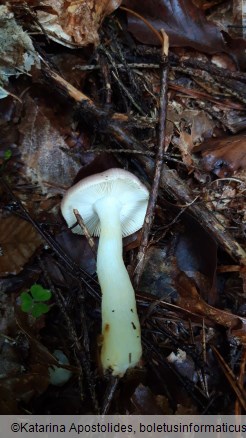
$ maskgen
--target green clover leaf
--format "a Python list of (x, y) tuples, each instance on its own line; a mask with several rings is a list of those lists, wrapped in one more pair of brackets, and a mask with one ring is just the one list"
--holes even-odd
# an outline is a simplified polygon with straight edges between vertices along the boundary
[(50, 308), (47, 304), (43, 303), (35, 303), (32, 308), (31, 313), (33, 317), (37, 318), (46, 313), (50, 310)]
[(47, 301), (51, 298), (51, 294), (50, 290), (46, 289), (44, 289), (41, 285), (37, 284), (35, 284), (31, 286), (30, 291), (32, 296), (35, 301)]
[(50, 290), (43, 288), (43, 286), (39, 284), (33, 284), (28, 291), (22, 292), (20, 296), (21, 303), (21, 307), (22, 311), (26, 313), (30, 313), (33, 317), (37, 318), (44, 314), (48, 312), (51, 306), (43, 302), (50, 300), (52, 295)]
[(21, 307), (22, 311), (27, 313), (31, 310), (33, 302), (32, 298), (28, 292), (22, 292), (20, 296), (21, 302)]

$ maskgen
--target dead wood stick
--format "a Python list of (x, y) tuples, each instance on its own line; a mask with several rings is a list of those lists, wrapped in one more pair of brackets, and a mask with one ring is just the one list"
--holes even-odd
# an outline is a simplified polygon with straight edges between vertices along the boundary
[[(205, 62), (198, 59), (193, 56), (189, 58), (184, 59), (178, 55), (172, 52), (169, 53), (170, 67), (174, 65), (178, 65), (185, 68), (189, 67), (193, 69), (206, 71), (214, 76), (220, 77), (224, 79), (230, 79), (246, 83), (246, 73), (239, 71), (232, 71), (226, 68), (220, 67), (210, 61)], [(159, 62), (159, 48), (157, 47), (143, 46), (139, 45), (136, 49), (138, 55), (145, 58), (145, 63), (150, 56), (150, 62), (155, 64)], [(132, 57), (128, 55), (125, 59), (129, 62), (132, 62)], [(135, 55), (133, 61), (136, 62), (138, 61)]]
[(150, 231), (153, 223), (155, 210), (158, 194), (163, 162), (164, 157), (166, 122), (167, 107), (168, 101), (167, 95), (168, 85), (168, 74), (169, 70), (168, 63), (168, 36), (163, 30), (163, 53), (161, 59), (162, 66), (161, 77), (160, 109), (159, 112), (158, 148), (156, 156), (155, 165), (154, 178), (150, 193), (150, 195), (142, 231), (141, 241), (136, 259), (135, 269), (133, 274), (134, 276), (134, 282), (137, 289), (143, 270), (145, 257), (148, 245)]
[(73, 212), (75, 216), (77, 221), (83, 232), (93, 253), (93, 254), (96, 258), (96, 248), (95, 243), (93, 238), (90, 234), (82, 218), (77, 209), (73, 209)]
[(176, 55), (172, 54), (171, 57), (171, 61), (173, 61), (181, 66), (188, 67), (190, 67), (194, 69), (200, 69), (206, 71), (211, 74), (215, 76), (217, 76), (224, 79), (230, 79), (246, 83), (246, 76), (245, 72), (235, 71), (231, 71), (228, 69), (224, 69), (226, 68), (219, 67), (211, 62), (204, 62), (193, 58), (187, 59), (180, 61), (180, 58)]
[[(180, 179), (175, 171), (169, 169), (167, 165), (163, 164), (160, 185), (162, 189), (180, 203), (188, 205), (188, 210), (221, 247), (225, 251), (238, 263), (242, 265), (246, 263), (246, 254), (243, 249), (223, 226), (219, 223), (214, 214), (210, 211), (201, 203), (194, 203), (194, 195), (188, 186)], [(118, 113), (112, 115), (108, 112), (92, 103), (94, 102), (58, 75), (45, 66), (45, 73), (56, 82), (58, 86), (77, 102), (81, 104), (81, 109), (92, 115), (94, 121), (100, 122), (100, 116), (106, 122), (102, 124), (102, 132), (112, 136), (126, 147), (131, 148), (135, 150), (144, 151), (142, 144), (135, 139), (132, 134), (129, 133), (124, 125), (129, 119), (127, 115)], [(153, 180), (154, 168), (154, 160), (148, 157), (144, 157), (140, 155), (138, 160), (144, 167), (147, 174), (151, 180)]]
[[(93, 101), (87, 96), (68, 82), (54, 71), (49, 68), (45, 63), (44, 65), (44, 71), (50, 78), (54, 80), (58, 87), (60, 87), (62, 91), (65, 91), (72, 99), (78, 103), (85, 105), (88, 111), (91, 111), (94, 115), (98, 117), (103, 117), (109, 113), (102, 108), (95, 105)], [(111, 115), (112, 120), (116, 120), (124, 122), (128, 122), (129, 118), (127, 114), (115, 113)]]

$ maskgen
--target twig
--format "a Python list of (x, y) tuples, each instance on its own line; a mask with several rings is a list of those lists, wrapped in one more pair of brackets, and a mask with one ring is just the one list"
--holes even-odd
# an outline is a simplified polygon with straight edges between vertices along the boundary
[(113, 68), (113, 70), (111, 73), (118, 85), (121, 90), (128, 98), (132, 104), (136, 108), (138, 112), (144, 116), (146, 116), (145, 112), (142, 109), (135, 100), (134, 98), (128, 89), (121, 80), (118, 72), (117, 65), (114, 60), (113, 57), (109, 51), (104, 46), (100, 46), (101, 51), (103, 51), (109, 60)]
[(120, 88), (121, 88), (128, 98), (132, 104), (138, 111), (138, 112), (144, 116), (146, 116), (145, 112), (142, 109), (134, 99), (130, 92), (129, 91), (123, 83), (117, 74), (113, 71), (112, 70), (112, 75), (118, 84)]
[(102, 408), (101, 415), (105, 415), (107, 414), (109, 410), (116, 390), (119, 382), (119, 377), (110, 376), (110, 379), (104, 395), (103, 405)]
[(160, 32), (157, 31), (148, 20), (147, 20), (141, 15), (131, 9), (122, 6), (121, 5), (119, 9), (123, 10), (133, 15), (145, 23), (145, 24), (152, 32), (156, 37), (160, 44), (163, 45), (163, 37)]
[[(106, 148), (108, 149), (102, 148), (93, 148), (85, 150), (84, 153), (92, 153), (90, 152), (99, 153), (105, 152), (108, 153), (112, 153), (119, 154), (117, 153), (130, 154), (137, 154), (150, 156), (154, 156), (156, 155), (155, 152), (149, 151), (143, 151), (128, 149), (112, 149)], [(166, 154), (165, 155), (166, 159), (170, 158), (170, 155)], [(178, 163), (181, 164), (181, 162)]]
[(195, 89), (185, 87), (178, 84), (173, 83), (169, 82), (169, 88), (178, 91), (187, 95), (191, 98), (206, 100), (207, 100), (213, 103), (216, 103), (218, 107), (225, 108), (240, 110), (240, 111), (245, 110), (245, 108), (241, 103), (237, 103), (232, 101), (228, 101), (224, 99), (215, 97), (203, 91), (202, 91)]
[[(245, 104), (246, 102), (246, 98), (238, 90), (234, 90), (231, 85), (227, 84), (227, 83), (220, 80), (222, 78), (215, 78), (210, 74), (207, 72), (201, 70), (197, 70), (187, 67), (186, 68), (179, 66), (173, 66), (171, 70), (181, 72), (188, 75), (198, 79), (196, 82), (198, 83), (200, 87), (202, 87), (206, 89), (207, 88), (202, 86), (204, 82), (209, 83), (213, 86), (215, 87), (215, 89), (219, 87), (226, 94), (231, 95), (238, 99), (241, 102)], [(243, 111), (245, 105), (241, 108)]]
[(246, 74), (241, 72), (235, 71), (230, 71), (230, 70), (219, 67), (218, 67), (210, 62), (206, 63), (198, 60), (194, 58), (181, 61), (180, 60), (178, 56), (172, 53), (171, 56), (171, 62), (175, 61), (174, 62), (179, 64), (180, 66), (189, 67), (196, 69), (200, 69), (206, 71), (211, 74), (218, 76), (224, 79), (233, 79), (242, 82), (246, 83)]
[[(171, 67), (174, 65), (179, 65), (184, 68), (189, 67), (206, 71), (212, 75), (221, 77), (224, 79), (230, 79), (242, 82), (246, 82), (246, 76), (245, 72), (236, 71), (232, 71), (225, 68), (219, 67), (212, 62), (204, 62), (193, 56), (185, 59), (180, 57), (171, 51), (169, 54), (170, 66)], [(153, 47), (141, 45), (136, 47), (136, 53), (145, 59), (144, 62), (148, 62), (148, 58), (150, 58), (150, 62), (155, 63), (159, 62), (159, 47)], [(132, 56), (128, 54), (127, 59), (130, 62), (132, 62)], [(134, 57), (134, 62), (137, 62), (136, 54)]]
[(235, 393), (243, 409), (246, 410), (246, 392), (243, 387), (243, 386), (237, 379), (235, 375), (231, 369), (224, 360), (223, 358), (215, 346), (211, 345), (211, 348), (218, 362), (224, 373), (224, 374)]
[(104, 56), (100, 54), (99, 57), (99, 61), (100, 65), (99, 66), (101, 71), (104, 84), (105, 96), (105, 104), (109, 106), (112, 102), (112, 91), (110, 73), (110, 66), (106, 61), (105, 57)]
[[(115, 66), (111, 65), (108, 66), (109, 70), (114, 68), (126, 70), (128, 68), (137, 69), (158, 69), (160, 68), (160, 64), (154, 63), (144, 63), (138, 62), (140, 63), (131, 63), (127, 64), (127, 68), (123, 63), (116, 63)], [(100, 70), (100, 65), (94, 64), (96, 65), (90, 64), (92, 65), (78, 65), (73, 68), (82, 71), (87, 71)]]
[[(204, 319), (203, 317), (202, 324), (202, 350), (203, 360), (206, 365), (207, 361), (207, 356), (206, 352), (207, 352), (206, 344), (206, 340), (205, 323)], [(203, 373), (203, 380), (204, 392), (205, 392), (207, 397), (209, 398), (209, 394), (208, 387), (207, 377), (205, 373)]]
[[(151, 156), (155, 156), (156, 154), (155, 152), (149, 151), (140, 150), (126, 149), (114, 149), (106, 148), (108, 149), (102, 148), (92, 148), (87, 150), (83, 152), (85, 153), (89, 153), (93, 152), (96, 153), (104, 153), (125, 154), (130, 154), (135, 155), (133, 154), (140, 155)], [(172, 155), (168, 153), (164, 153), (164, 158), (165, 160), (174, 162), (179, 164), (180, 165), (185, 166), (185, 165), (182, 161), (172, 157), (178, 156), (178, 154), (174, 154)]]
[(159, 128), (159, 135), (158, 148), (155, 165), (154, 180), (151, 190), (144, 223), (143, 225), (141, 241), (136, 259), (136, 266), (134, 272), (134, 282), (137, 289), (138, 287), (142, 272), (149, 239), (149, 235), (154, 219), (154, 214), (158, 193), (164, 156), (165, 140), (165, 133), (166, 121), (167, 107), (168, 71), (169, 71), (167, 62), (168, 50), (168, 38), (167, 34), (163, 32), (162, 64), (163, 63), (162, 69), (161, 82), (160, 105)]
[(89, 231), (84, 222), (83, 219), (79, 213), (77, 209), (73, 209), (73, 212), (79, 225), (81, 228), (83, 233), (87, 239), (89, 245), (94, 255), (95, 257), (96, 255), (96, 246), (93, 238), (90, 234)]

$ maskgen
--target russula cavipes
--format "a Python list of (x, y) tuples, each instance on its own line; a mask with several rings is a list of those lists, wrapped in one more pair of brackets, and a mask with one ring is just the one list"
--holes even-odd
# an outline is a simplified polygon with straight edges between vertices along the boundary
[(78, 225), (74, 227), (76, 221), (73, 210), (77, 209), (91, 235), (100, 236), (97, 257), (97, 273), (102, 292), (102, 338), (101, 363), (104, 371), (110, 370), (114, 376), (122, 376), (128, 368), (134, 367), (140, 360), (142, 353), (140, 325), (136, 307), (135, 293), (122, 258), (122, 238), (135, 232), (142, 227), (146, 212), (149, 194), (147, 189), (136, 176), (127, 171), (117, 168), (113, 168), (98, 174), (90, 176), (78, 182), (67, 191), (61, 203), (61, 211), (69, 227), (73, 227), (71, 231), (82, 234), (82, 230)]

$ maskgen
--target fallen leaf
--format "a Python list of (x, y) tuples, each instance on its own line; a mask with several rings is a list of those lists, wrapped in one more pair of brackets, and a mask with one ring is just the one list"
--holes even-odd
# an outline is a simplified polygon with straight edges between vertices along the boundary
[(22, 270), (24, 266), (30, 259), (37, 249), (42, 244), (42, 240), (40, 236), (31, 224), (26, 221), (15, 216), (8, 216), (10, 217), (0, 219), (0, 243), (1, 247), (0, 262), (0, 273), (2, 276), (6, 276), (10, 274), (17, 274)]
[(212, 322), (223, 326), (230, 329), (230, 334), (240, 340), (244, 345), (246, 342), (246, 319), (237, 315), (235, 315), (229, 312), (216, 308), (209, 305), (201, 298), (193, 281), (181, 272), (175, 279), (175, 283), (179, 295), (176, 304), (183, 309), (188, 310), (193, 313), (202, 316), (205, 321), (208, 320), (213, 321)]
[[(226, 52), (238, 59), (242, 65), (245, 61), (245, 41), (241, 38), (232, 39), (223, 29), (212, 22), (208, 21), (204, 12), (200, 9), (190, 0), (143, 0), (140, 2), (137, 0), (124, 0), (123, 5), (136, 12), (146, 19), (155, 29), (159, 30), (164, 29), (169, 37), (169, 42), (171, 47), (190, 47), (196, 50), (206, 53), (213, 54), (217, 52)], [(137, 40), (145, 44), (160, 45), (160, 42), (153, 32), (146, 25), (142, 20), (128, 13), (128, 26), (129, 30)]]
[(19, 126), (19, 130), (22, 135), (22, 140), (19, 149), (23, 163), (22, 172), (28, 181), (34, 185), (38, 184), (39, 188), (43, 194), (59, 194), (71, 185), (72, 181), (80, 167), (80, 165), (73, 156), (69, 153), (70, 150), (65, 141), (62, 129), (67, 121), (60, 115), (56, 114), (55, 107), (51, 108), (44, 102), (40, 99), (35, 100), (27, 96), (23, 109), (23, 114), (21, 122)]
[(44, 0), (42, 3), (42, 9), (37, 9), (37, 16), (40, 23), (51, 39), (61, 44), (66, 45), (69, 47), (80, 46), (85, 46), (89, 44), (99, 44), (99, 39), (98, 30), (104, 18), (120, 6), (122, 0), (67, 0)]
[(215, 279), (217, 264), (217, 245), (213, 238), (208, 234), (198, 222), (188, 215), (186, 215), (182, 218), (185, 224), (185, 231), (178, 234), (174, 254), (176, 258), (178, 268), (190, 278), (192, 278), (199, 290), (202, 297), (210, 304), (214, 305), (217, 301), (217, 292)]
[(193, 146), (192, 136), (187, 132), (185, 131), (180, 132), (179, 141), (177, 144), (180, 150), (182, 157), (183, 162), (186, 166), (189, 173), (194, 171), (194, 165), (191, 153)]
[(203, 158), (201, 163), (206, 171), (211, 171), (215, 174), (221, 178), (226, 177), (231, 175), (235, 172), (241, 169), (246, 169), (246, 134), (242, 133), (234, 136), (229, 136), (216, 139), (210, 139), (202, 143), (200, 146), (193, 149), (193, 152), (201, 152)]
[[(124, 0), (123, 4), (127, 7), (135, 11), (149, 21), (155, 29), (160, 30), (163, 28), (169, 37), (170, 46), (182, 47), (187, 46), (206, 53), (213, 53), (225, 50), (225, 43), (219, 28), (212, 23), (208, 22), (203, 11), (196, 7), (191, 0), (154, 0), (152, 1), (144, 0), (140, 2), (137, 0)], [(146, 26), (144, 22), (128, 13), (129, 31), (141, 42), (147, 44), (160, 44), (152, 31)]]
[[(33, 65), (39, 68), (40, 66), (40, 62), (33, 45), (30, 37), (16, 22), (12, 12), (10, 12), (7, 6), (2, 5), (0, 8), (0, 62), (1, 66), (0, 71), (0, 83), (8, 85), (8, 78), (11, 76), (18, 76), (24, 73), (28, 73)], [(0, 98), (5, 96), (2, 95)]]
[(183, 162), (186, 166), (189, 172), (191, 172), (196, 168), (196, 163), (192, 154), (192, 150), (196, 144), (201, 143), (204, 137), (207, 138), (211, 137), (214, 129), (214, 124), (211, 119), (209, 119), (205, 112), (200, 110), (184, 110), (180, 115), (180, 125), (181, 125), (179, 137), (175, 138), (174, 139), (175, 144), (179, 149), (181, 153)]

